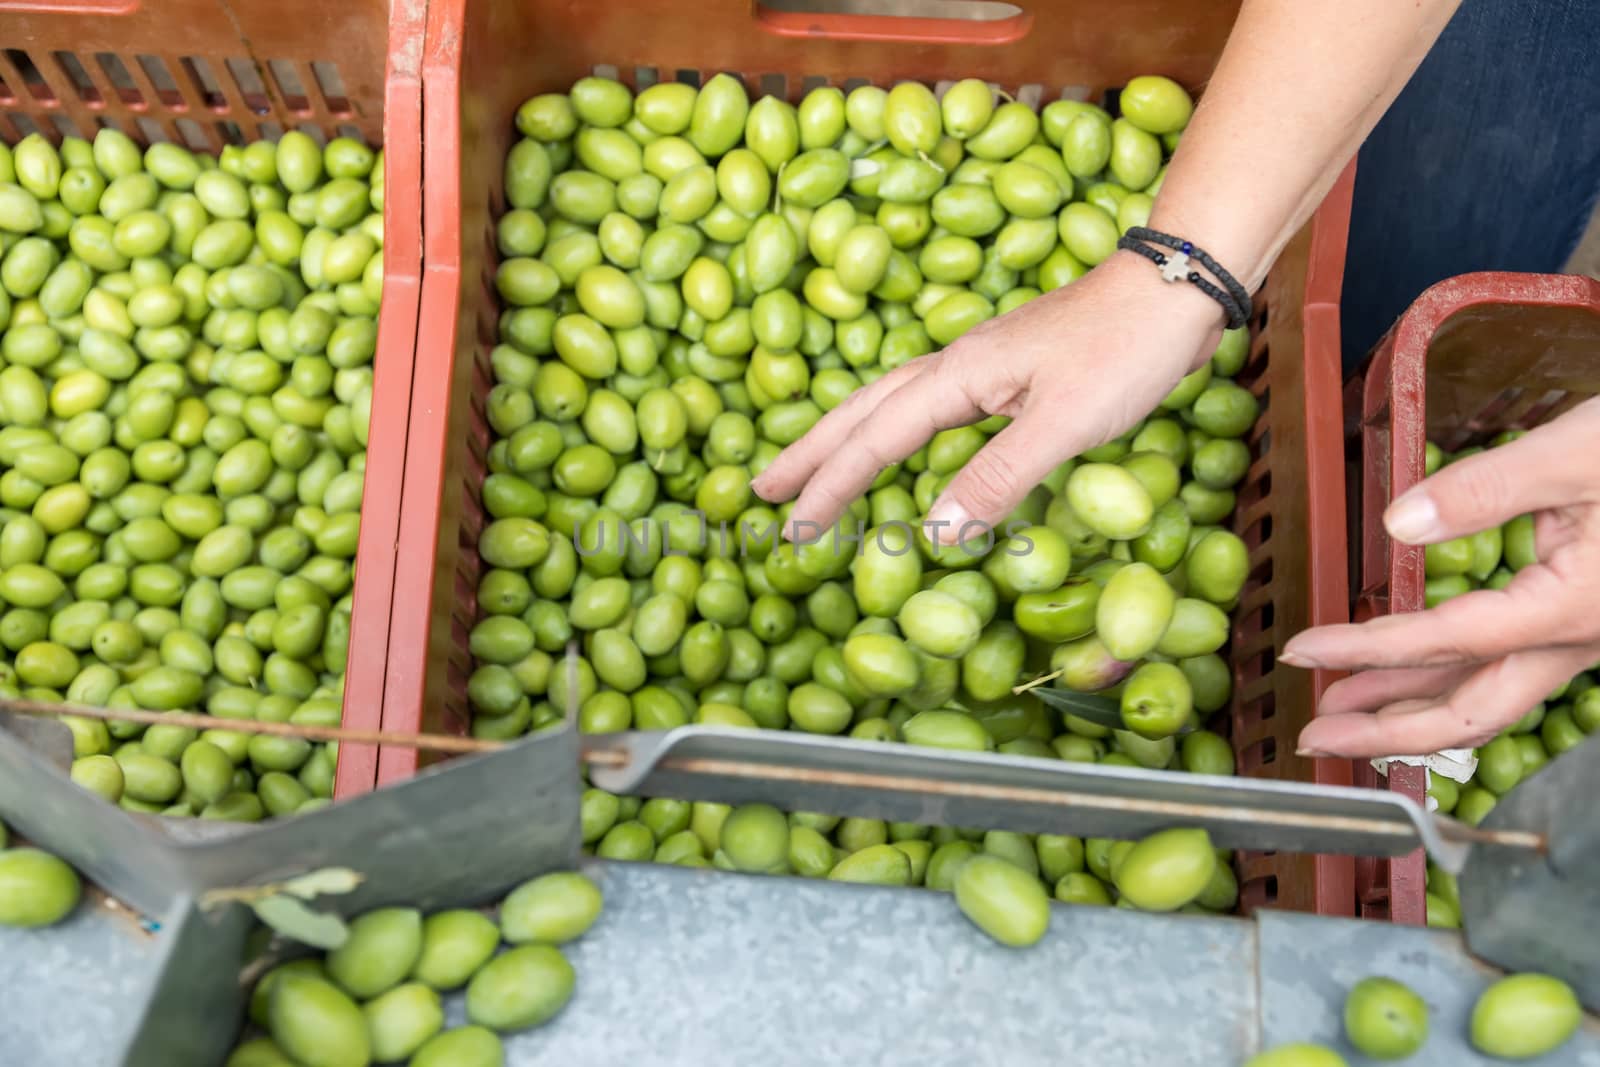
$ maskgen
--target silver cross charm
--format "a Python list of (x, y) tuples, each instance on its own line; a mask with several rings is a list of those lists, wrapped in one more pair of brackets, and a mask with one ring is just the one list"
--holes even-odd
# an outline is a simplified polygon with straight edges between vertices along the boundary
[(1175, 251), (1170, 253), (1165, 264), (1161, 268), (1161, 276), (1168, 282), (1177, 282), (1185, 280), (1189, 272), (1190, 257), (1182, 251)]

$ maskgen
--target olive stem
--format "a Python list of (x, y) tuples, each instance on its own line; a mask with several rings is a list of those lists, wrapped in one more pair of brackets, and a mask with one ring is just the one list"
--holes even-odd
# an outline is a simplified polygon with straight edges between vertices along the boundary
[(1027, 682), (1012, 688), (1013, 695), (1019, 695), (1032, 689), (1061, 677), (1065, 670), (1058, 670), (1051, 673), (1032, 679)]
[(372, 745), (388, 745), (462, 754), (494, 751), (504, 747), (502, 742), (465, 737), (380, 730), (348, 730), (343, 728), (279, 722), (228, 719), (187, 712), (164, 712), (119, 708), (99, 708), (21, 700), (0, 700), (0, 711), (35, 717), (53, 718), (70, 717), (185, 727), (201, 730), (219, 729), (242, 733)]

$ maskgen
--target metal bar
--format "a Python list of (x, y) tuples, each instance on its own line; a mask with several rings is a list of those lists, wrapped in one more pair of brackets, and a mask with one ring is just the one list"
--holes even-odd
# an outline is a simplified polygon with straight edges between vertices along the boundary
[(801, 735), (687, 726), (664, 733), (630, 733), (586, 738), (585, 753), (594, 785), (618, 793), (728, 802), (766, 801), (785, 808), (904, 821), (1131, 838), (1176, 825), (1205, 827), (1222, 846), (1399, 857), (1423, 845), (1446, 870), (1459, 870), (1472, 846), (1489, 843), (1529, 852), (1543, 851), (1544, 836), (1531, 832), (1480, 830), (1430, 815), (1402, 798), (1375, 791), (1226, 777), (1183, 775), (987, 754), (974, 754)]
[[(843, 804), (851, 814), (969, 825), (995, 823), (1044, 833), (1063, 829), (1067, 816), (1078, 833), (1085, 824), (1104, 836), (1138, 836), (1174, 822), (1205, 827), (1229, 846), (1383, 856), (1401, 856), (1421, 844), (1446, 869), (1459, 873), (1471, 846), (1479, 843), (1543, 853), (1546, 838), (1530, 831), (1477, 829), (1428, 815), (1402, 798), (1365, 790), (1335, 790), (1298, 784), (1096, 768), (1056, 761), (944, 752), (787, 734), (774, 735), (691, 727), (664, 734), (627, 734), (582, 738), (579, 759), (589, 765), (597, 785), (615, 792), (717, 799), (714, 789), (778, 790), (773, 802), (804, 809)], [(368, 744), (386, 744), (478, 755), (506, 748), (506, 743), (468, 738), (225, 719), (187, 713), (95, 708), (17, 700), (0, 702), (0, 711), (54, 719), (69, 716)], [(720, 738), (728, 754), (720, 758), (681, 756), (672, 750)], [(941, 807), (940, 816), (890, 816), (887, 811)], [(995, 778), (996, 768), (1010, 769), (1034, 785)], [(1076, 708), (1099, 700), (1071, 694)]]
[[(901, 777), (751, 765), (716, 760), (666, 758), (657, 765), (677, 772), (735, 778), (751, 778), (807, 782), (873, 790), (916, 788), (940, 796), (981, 798), (1008, 802), (1057, 805), (1065, 808), (1112, 811), (1131, 810), (1192, 820), (1232, 821), (1244, 825), (1268, 825), (1394, 836), (1407, 841), (1409, 849), (1418, 845), (1411, 830), (1387, 821), (1304, 812), (1283, 812), (1267, 808), (1250, 808), (1138, 799), (1123, 799), (1018, 787), (974, 785), (927, 778)], [(1544, 852), (1547, 840), (1541, 835), (1520, 831), (1483, 829), (1452, 821), (1441, 825), (1444, 837), (1468, 844), (1487, 844)]]
[(947, 782), (937, 779), (753, 765), (712, 759), (668, 759), (657, 766), (683, 774), (739, 779), (757, 779), (878, 791), (919, 790), (943, 797), (980, 799), (1010, 803), (1047, 805), (1078, 811), (1135, 812), (1176, 820), (1290, 827), (1336, 833), (1368, 834), (1381, 839), (1392, 839), (1407, 851), (1418, 846), (1413, 827), (1385, 820), (1299, 812), (1109, 796), (1033, 788)]

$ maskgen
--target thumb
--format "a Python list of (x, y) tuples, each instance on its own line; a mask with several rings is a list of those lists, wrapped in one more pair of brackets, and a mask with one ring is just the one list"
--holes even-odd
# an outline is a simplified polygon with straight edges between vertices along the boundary
[(996, 527), (1071, 452), (1063, 450), (1065, 443), (1047, 420), (1030, 411), (1001, 430), (962, 467), (935, 502), (925, 521), (928, 536), (936, 545), (956, 543), (962, 528), (972, 522)]
[(1481, 452), (1446, 466), (1400, 497), (1385, 511), (1385, 525), (1395, 540), (1412, 544), (1429, 544), (1472, 534), (1531, 512), (1572, 504), (1591, 493), (1588, 465), (1600, 439), (1600, 409), (1587, 404), (1504, 445)]

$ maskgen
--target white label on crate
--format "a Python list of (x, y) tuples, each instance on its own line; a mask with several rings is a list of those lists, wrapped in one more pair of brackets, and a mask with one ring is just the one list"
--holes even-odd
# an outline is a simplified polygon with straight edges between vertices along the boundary
[(1421, 766), (1429, 771), (1463, 784), (1469, 781), (1476, 769), (1477, 761), (1471, 749), (1454, 749), (1427, 756), (1397, 756), (1371, 760), (1373, 767), (1386, 776), (1389, 763), (1398, 763), (1411, 766)]

